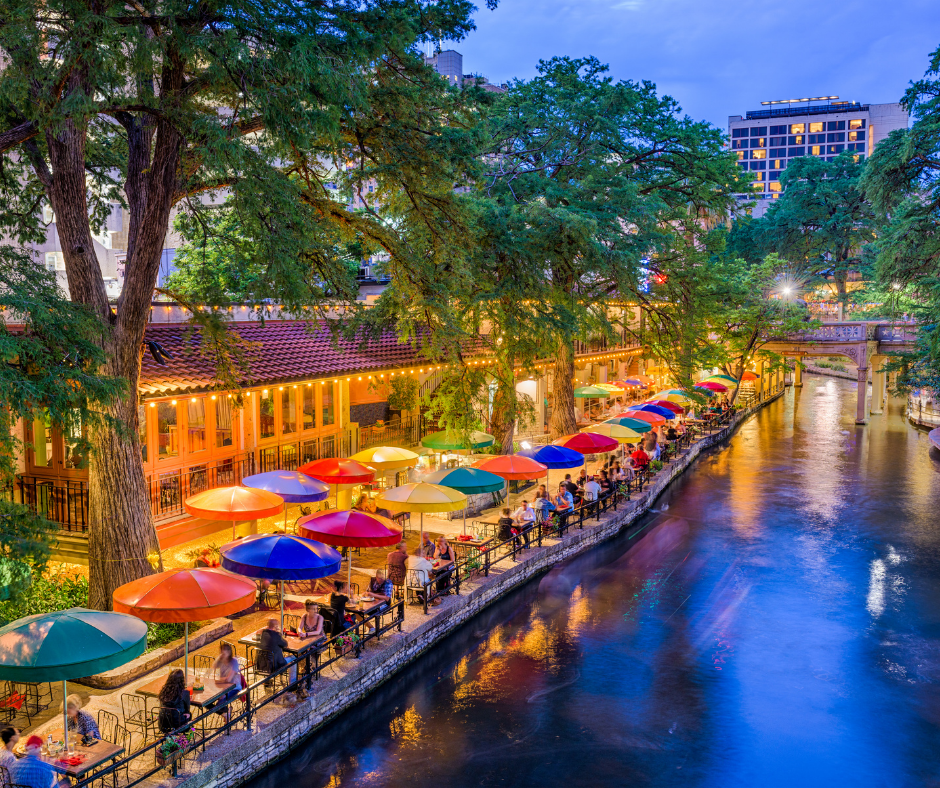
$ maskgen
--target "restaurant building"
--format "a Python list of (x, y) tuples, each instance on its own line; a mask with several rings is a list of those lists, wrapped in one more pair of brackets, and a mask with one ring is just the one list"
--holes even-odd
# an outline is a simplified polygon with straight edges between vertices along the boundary
[[(335, 333), (330, 322), (282, 319), (274, 312), (265, 321), (235, 307), (228, 329), (238, 338), (238, 388), (224, 391), (216, 377), (215, 348), (176, 306), (154, 305), (144, 341), (157, 343), (171, 358), (161, 367), (144, 346), (138, 392), (141, 458), (158, 535), (164, 548), (198, 536), (201, 525), (213, 532), (219, 524), (194, 522), (183, 510), (184, 499), (202, 490), (240, 483), (245, 476), (277, 469), (294, 469), (315, 458), (347, 456), (367, 446), (382, 444), (414, 446), (437, 426), (427, 424), (419, 409), (403, 413), (389, 410), (388, 387), (396, 376), (410, 376), (419, 383), (419, 397), (434, 389), (443, 378), (442, 365), (430, 363), (414, 342), (403, 342), (391, 331), (378, 338), (352, 340)], [(60, 525), (63, 532), (59, 557), (82, 563), (87, 525), (87, 461), (79, 426), (70, 434), (52, 425), (41, 412), (32, 421), (21, 425), (25, 448), (19, 463), (18, 485), (7, 493)], [(636, 366), (642, 348), (600, 340), (576, 343), (579, 379), (603, 381)], [(528, 432), (543, 434), (550, 414), (551, 364), (540, 365), (540, 377), (519, 378), (517, 391), (532, 400), (536, 417)], [(492, 362), (482, 356), (467, 363), (485, 365)]]

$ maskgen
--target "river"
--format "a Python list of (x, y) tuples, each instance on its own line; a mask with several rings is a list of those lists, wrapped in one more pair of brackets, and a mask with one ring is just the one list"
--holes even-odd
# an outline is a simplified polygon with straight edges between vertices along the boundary
[(886, 786), (940, 786), (940, 457), (929, 453), (926, 437), (905, 424), (900, 399), (862, 428), (854, 425), (855, 385), (847, 381), (808, 376), (805, 388), (791, 391), (746, 423), (727, 444), (704, 453), (636, 528), (533, 581), (488, 610), (252, 783), (252, 788), (386, 786), (416, 788), (583, 786)]

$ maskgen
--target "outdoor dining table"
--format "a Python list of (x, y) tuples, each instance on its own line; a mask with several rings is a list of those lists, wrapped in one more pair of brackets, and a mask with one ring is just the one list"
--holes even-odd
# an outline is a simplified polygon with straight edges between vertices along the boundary
[[(190, 705), (201, 708), (205, 708), (217, 700), (229, 690), (233, 685), (232, 683), (218, 681), (213, 678), (205, 677), (203, 681), (203, 689), (197, 692), (192, 689), (192, 683), (189, 688), (190, 694)], [(147, 697), (159, 698), (160, 692), (167, 679), (167, 675), (163, 675), (137, 688), (137, 694)]]
[[(285, 634), (284, 638), (288, 645), (281, 650), (293, 654), (300, 654), (313, 646), (318, 642), (319, 638), (302, 638)], [(260, 647), (260, 639), (263, 628), (241, 638), (237, 642), (250, 647)]]
[[(86, 746), (78, 742), (70, 743), (70, 748), (77, 755), (85, 756), (81, 763), (74, 765), (70, 765), (57, 761), (58, 756), (40, 755), (41, 759), (50, 765), (56, 771), (69, 777), (79, 779), (100, 766), (107, 761), (115, 759), (124, 754), (124, 748), (106, 741), (98, 739), (94, 745)], [(44, 737), (51, 736), (54, 741), (63, 741), (63, 730), (59, 728), (43, 732)], [(20, 745), (18, 745), (16, 754), (21, 756)], [(22, 744), (26, 744), (24, 739)]]

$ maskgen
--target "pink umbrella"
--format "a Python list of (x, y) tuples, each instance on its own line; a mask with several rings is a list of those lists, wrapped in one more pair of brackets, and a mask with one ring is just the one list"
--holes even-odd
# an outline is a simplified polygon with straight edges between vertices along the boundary
[(706, 389), (715, 392), (727, 392), (729, 388), (719, 383), (707, 381), (701, 383), (695, 384), (695, 388)]

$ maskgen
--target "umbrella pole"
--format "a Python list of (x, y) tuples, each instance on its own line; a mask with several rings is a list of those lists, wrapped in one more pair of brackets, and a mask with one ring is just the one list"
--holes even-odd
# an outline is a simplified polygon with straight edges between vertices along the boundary
[(184, 660), (184, 685), (188, 684), (188, 654), (189, 650), (188, 627), (188, 620), (185, 625), (185, 637)]
[(424, 542), (423, 538), (424, 534), (423, 523), (423, 510), (420, 514), (420, 545), (423, 551), (424, 547)]
[(463, 512), (463, 535), (466, 536), (466, 520), (467, 510), (467, 506), (466, 503)]
[(63, 694), (63, 724), (65, 753), (68, 754), (68, 727), (67, 704), (68, 693), (67, 692), (67, 680), (62, 680)]
[(283, 635), (284, 627), (284, 582), (282, 579), (280, 582), (280, 622), (281, 632)]

